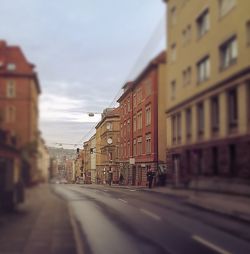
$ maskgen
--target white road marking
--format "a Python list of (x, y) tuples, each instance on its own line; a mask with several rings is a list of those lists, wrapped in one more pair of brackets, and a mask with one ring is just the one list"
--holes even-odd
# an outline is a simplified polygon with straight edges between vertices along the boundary
[(105, 189), (104, 189), (105, 192), (109, 191)]
[(196, 235), (193, 235), (192, 238), (197, 241), (206, 246), (218, 252), (218, 253), (225, 254), (231, 254), (231, 253), (214, 244)]
[(135, 189), (131, 189), (128, 191), (133, 191), (131, 192), (137, 191)]
[(158, 221), (162, 220), (161, 219), (161, 217), (156, 214), (144, 209), (140, 209), (141, 212)]
[(126, 200), (119, 198), (118, 199), (118, 200), (124, 203), (128, 203)]

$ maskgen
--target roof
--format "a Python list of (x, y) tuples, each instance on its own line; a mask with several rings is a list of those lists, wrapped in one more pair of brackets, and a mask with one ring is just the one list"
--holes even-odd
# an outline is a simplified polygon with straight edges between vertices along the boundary
[(136, 85), (138, 83), (146, 76), (149, 71), (156, 67), (160, 64), (162, 64), (166, 63), (166, 51), (163, 51), (160, 53), (148, 63), (148, 64), (137, 77), (134, 81), (130, 81), (124, 84), (122, 88), (124, 89), (124, 93), (121, 95), (117, 101), (117, 102), (121, 102), (124, 98)]
[[(22, 77), (34, 79), (35, 83), (38, 93), (42, 93), (41, 92), (40, 86), (37, 74), (35, 70), (35, 65), (29, 62), (28, 61), (22, 51), (20, 47), (16, 46), (9, 46), (5, 41), (1, 40), (0, 41), (0, 76), (11, 77), (18, 77), (16, 78)], [(13, 69), (8, 69), (9, 66), (10, 68), (10, 64), (14, 64)]]
[(148, 64), (142, 71), (135, 80), (134, 82), (135, 84), (141, 81), (146, 75), (149, 71), (161, 64), (167, 63), (166, 62), (166, 51), (163, 51), (160, 53), (148, 63)]
[(106, 119), (113, 118), (117, 118), (115, 117), (119, 118), (120, 116), (120, 108), (118, 107), (119, 108), (115, 108), (111, 111), (109, 111), (105, 114), (104, 114), (102, 118), (98, 123), (95, 128), (97, 129)]
[(123, 87), (124, 91), (122, 95), (118, 98), (117, 102), (121, 102), (132, 89), (134, 84), (134, 82), (130, 81), (128, 82), (127, 82), (123, 85), (122, 89)]

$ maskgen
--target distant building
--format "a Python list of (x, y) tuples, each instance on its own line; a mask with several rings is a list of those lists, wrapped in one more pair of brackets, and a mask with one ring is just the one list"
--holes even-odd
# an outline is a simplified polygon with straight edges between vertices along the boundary
[(146, 172), (150, 169), (158, 173), (159, 166), (165, 164), (166, 130), (165, 114), (164, 110), (166, 106), (165, 90), (166, 90), (165, 82), (166, 76), (166, 53), (162, 52), (152, 60), (149, 63), (133, 82), (126, 83), (123, 88), (124, 92), (118, 100), (120, 104), (120, 156), (120, 171), (123, 175), (126, 183), (133, 185), (146, 185), (147, 181)]
[(92, 183), (96, 183), (96, 174), (97, 176), (96, 171), (96, 135), (94, 135), (90, 138), (89, 142), (90, 140), (90, 165), (91, 177), (91, 181)]
[(167, 43), (169, 47), (168, 56), (167, 94), (167, 156), (170, 169), (172, 169), (177, 182), (187, 182), (194, 179), (205, 180), (216, 178), (243, 179), (250, 179), (250, 38), (250, 2), (233, 0), (207, 1), (193, 0), (187, 1), (167, 0), (168, 11), (167, 20), (168, 28)]
[(119, 152), (119, 145), (120, 121), (119, 108), (114, 108), (112, 109), (104, 110), (101, 121), (97, 124), (96, 129), (96, 162), (97, 180), (101, 183), (105, 183), (107, 180), (109, 171), (112, 171), (113, 182), (118, 182), (119, 176), (119, 160), (118, 156)]
[(89, 139), (88, 141), (84, 142), (83, 148), (84, 147), (83, 151), (84, 159), (83, 169), (84, 175), (84, 182), (87, 183), (91, 183), (91, 155), (90, 151), (91, 147), (91, 143)]
[(25, 179), (26, 183), (36, 182), (38, 180), (37, 169), (37, 153), (38, 131), (38, 97), (41, 91), (37, 75), (34, 65), (28, 62), (21, 49), (17, 46), (8, 46), (5, 41), (0, 41), (0, 122), (2, 129), (8, 131), (17, 145), (17, 147), (22, 149), (22, 156), (24, 160), (23, 167), (25, 171)]

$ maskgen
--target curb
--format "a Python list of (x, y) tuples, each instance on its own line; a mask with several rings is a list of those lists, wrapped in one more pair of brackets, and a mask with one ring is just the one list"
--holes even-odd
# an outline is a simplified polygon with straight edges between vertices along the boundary
[(250, 224), (250, 216), (244, 214), (236, 211), (229, 211), (212, 207), (207, 204), (202, 204), (198, 202), (195, 202), (191, 200), (187, 200), (186, 203), (188, 205), (195, 208), (204, 210), (205, 211), (218, 214), (222, 216), (226, 216), (229, 218), (237, 220), (241, 222), (247, 223)]

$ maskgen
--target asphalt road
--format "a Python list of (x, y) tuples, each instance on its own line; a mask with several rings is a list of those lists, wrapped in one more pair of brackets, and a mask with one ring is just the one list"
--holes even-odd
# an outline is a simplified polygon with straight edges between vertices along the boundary
[(185, 199), (176, 198), (157, 193), (130, 188), (122, 188), (92, 185), (53, 185), (54, 192), (67, 201), (78, 230), (78, 241), (83, 249), (83, 254), (135, 254), (139, 253), (146, 254), (159, 254), (164, 253), (168, 254), (186, 253), (199, 254), (218, 253), (227, 254), (231, 253), (250, 254), (250, 225), (201, 210), (189, 206), (185, 203)]

